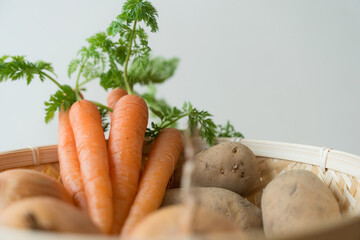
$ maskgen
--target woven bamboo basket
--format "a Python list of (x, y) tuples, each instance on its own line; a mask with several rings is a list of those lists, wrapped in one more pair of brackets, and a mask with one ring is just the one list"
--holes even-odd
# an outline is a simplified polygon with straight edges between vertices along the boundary
[[(305, 169), (310, 171), (317, 175), (332, 191), (338, 202), (343, 215), (343, 219), (339, 221), (326, 223), (301, 234), (285, 236), (281, 239), (360, 239), (360, 157), (333, 149), (295, 144), (265, 141), (241, 139), (219, 138), (216, 142), (240, 141), (247, 146), (254, 152), (260, 173), (261, 179), (254, 193), (246, 198), (256, 205), (260, 206), (262, 191), (269, 182), (275, 177), (285, 171), (293, 169)], [(48, 146), (34, 147), (6, 152), (0, 153), (0, 171), (16, 168), (24, 168), (31, 169), (42, 172), (50, 176), (60, 180), (57, 152), (57, 145), (50, 145)], [(0, 239), (11, 239), (15, 240), (20, 239), (40, 240), (77, 239), (95, 240), (100, 239), (108, 240), (113, 239), (120, 239), (116, 237), (80, 235), (30, 231), (4, 228), (0, 228)], [(217, 239), (237, 239), (235, 235), (226, 234), (214, 236)], [(254, 233), (253, 237), (250, 235), (248, 239), (266, 239), (261, 233)], [(143, 153), (145, 157), (151, 149), (151, 145), (144, 145)]]

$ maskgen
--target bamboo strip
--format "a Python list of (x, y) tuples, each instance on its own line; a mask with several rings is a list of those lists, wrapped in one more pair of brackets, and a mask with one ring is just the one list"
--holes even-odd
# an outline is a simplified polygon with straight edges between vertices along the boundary
[[(320, 151), (324, 148), (311, 146), (297, 144), (285, 143), (268, 141), (254, 140), (250, 140), (244, 139), (240, 141), (252, 150), (256, 156), (261, 156), (265, 157), (282, 159), (304, 163), (313, 165), (322, 166)], [(355, 177), (360, 177), (360, 157), (355, 155), (336, 150), (330, 150), (328, 154), (326, 168), (329, 169), (335, 170), (339, 172), (345, 173)]]
[[(252, 150), (256, 156), (278, 159), (282, 159), (320, 166), (322, 165), (320, 155), (322, 148), (318, 147), (296, 144), (266, 141), (241, 139), (241, 142)], [(335, 150), (331, 150), (328, 154), (326, 168), (331, 169), (351, 175), (351, 176), (360, 177), (360, 157), (358, 156)], [(0, 153), (0, 171), (11, 168), (30, 166), (33, 165), (33, 155), (32, 151), (29, 147), (28, 149), (23, 149)], [(39, 164), (50, 163), (58, 162), (57, 151), (57, 145), (50, 145), (48, 146), (44, 146), (38, 147), (39, 155)], [(153, 143), (148, 144), (145, 140), (143, 152), (145, 155), (149, 153)], [(234, 139), (224, 138), (219, 138), (218, 142), (234, 141)]]
[[(5, 152), (0, 153), (0, 171), (6, 170), (6, 169), (22, 167), (30, 166), (34, 165), (34, 160), (33, 153), (34, 149), (28, 148), (26, 149), (22, 149)], [(58, 162), (57, 149), (57, 145), (49, 145), (45, 146), (37, 147), (39, 153), (37, 162), (39, 164), (52, 163)]]

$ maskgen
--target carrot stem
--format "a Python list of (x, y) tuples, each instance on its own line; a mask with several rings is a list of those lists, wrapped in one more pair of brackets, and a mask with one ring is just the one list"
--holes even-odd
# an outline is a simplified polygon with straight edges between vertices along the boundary
[(124, 78), (128, 94), (130, 95), (134, 94), (132, 87), (129, 83), (129, 80), (127, 75), (127, 71), (128, 65), (130, 58), (132, 46), (133, 41), (135, 37), (136, 28), (137, 20), (135, 19), (132, 31), (131, 39), (128, 48), (128, 50), (125, 62), (124, 69)]
[(111, 112), (113, 112), (113, 109), (100, 103), (95, 101), (90, 101), (93, 103), (97, 106), (101, 108), (105, 109)]
[(78, 73), (76, 81), (75, 92), (77, 100), (81, 100), (80, 94), (79, 91), (80, 84), (79, 83), (80, 77), (86, 63), (87, 63), (88, 59), (89, 58), (86, 58), (81, 65), (81, 66)]
[(183, 114), (178, 117), (172, 121), (162, 126), (161, 125), (161, 129), (164, 129), (170, 126), (182, 118), (187, 116), (190, 114), (188, 113), (184, 114)]
[(56, 80), (49, 75), (43, 72), (42, 72), (44, 76), (45, 76), (55, 84), (61, 89), (62, 87), (63, 86), (56, 81)]

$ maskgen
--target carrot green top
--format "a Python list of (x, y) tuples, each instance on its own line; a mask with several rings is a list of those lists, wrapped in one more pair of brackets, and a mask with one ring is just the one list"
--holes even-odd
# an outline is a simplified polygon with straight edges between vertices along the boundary
[[(182, 108), (171, 107), (165, 100), (155, 98), (155, 84), (162, 83), (173, 75), (179, 63), (179, 58), (166, 59), (161, 57), (150, 57), (151, 49), (148, 43), (148, 35), (143, 27), (149, 28), (152, 33), (159, 31), (157, 22), (158, 12), (148, 0), (126, 0), (122, 7), (122, 11), (106, 30), (98, 33), (87, 39), (88, 47), (82, 47), (78, 53), (78, 57), (70, 62), (68, 69), (69, 78), (77, 71), (75, 88), (65, 85), (61, 85), (55, 80), (56, 76), (50, 63), (40, 61), (32, 63), (28, 61), (22, 56), (4, 57), (0, 58), (0, 82), (8, 79), (15, 80), (26, 78), (28, 85), (36, 74), (41, 80), (48, 79), (57, 85), (60, 89), (45, 102), (46, 110), (45, 122), (49, 122), (54, 116), (55, 112), (62, 109), (66, 110), (75, 102), (81, 98), (80, 96), (85, 84), (95, 79), (100, 79), (100, 84), (106, 91), (110, 88), (123, 88), (130, 94), (139, 94), (134, 91), (134, 84), (147, 85), (149, 91), (139, 95), (145, 99), (153, 116), (158, 118), (158, 122), (152, 123), (151, 128), (147, 129), (147, 136), (155, 138), (161, 130), (167, 127), (175, 127), (177, 122), (183, 118), (187, 118), (190, 129), (195, 129), (199, 124), (201, 135), (212, 146), (217, 136), (234, 137), (244, 137), (241, 133), (235, 131), (233, 126), (228, 122), (225, 126), (217, 125), (213, 122), (211, 114), (206, 111), (197, 110), (191, 103), (185, 102)], [(106, 119), (106, 113), (113, 110), (100, 103), (94, 102), (100, 110), (102, 118)], [(104, 130), (109, 123), (103, 120)]]
[[(145, 30), (141, 25), (149, 28), (153, 33), (158, 31), (157, 19), (158, 15), (157, 11), (149, 1), (143, 0), (127, 0), (123, 5), (121, 14), (117, 16), (116, 20), (112, 21), (107, 30), (96, 34), (87, 39), (89, 45), (86, 49), (92, 54), (97, 54), (101, 60), (92, 65), (98, 69), (104, 66), (103, 71), (100, 75), (100, 85), (106, 90), (110, 88), (123, 88), (130, 94), (134, 94), (134, 84), (148, 85), (151, 83), (162, 83), (173, 75), (178, 64), (179, 60), (176, 58), (165, 59), (161, 57), (150, 57), (151, 49), (148, 44), (148, 35)], [(87, 58), (82, 56), (81, 59), (76, 59), (71, 62), (72, 70)]]
[[(17, 80), (26, 79), (27, 84), (30, 84), (35, 77), (37, 76), (42, 82), (47, 79), (52, 82), (59, 88), (55, 94), (51, 95), (49, 100), (45, 102), (45, 112), (46, 110), (45, 121), (46, 123), (50, 122), (54, 117), (56, 111), (62, 109), (65, 111), (73, 105), (77, 100), (81, 99), (80, 94), (80, 88), (78, 87), (74, 89), (68, 85), (63, 85), (55, 80), (56, 75), (52, 66), (51, 63), (43, 61), (29, 62), (31, 61), (26, 60), (24, 56), (8, 56), (6, 55), (0, 58), (0, 82), (8, 80), (16, 81)], [(106, 111), (113, 111), (102, 104), (94, 102), (98, 107), (103, 116)], [(77, 79), (77, 85), (83, 86), (87, 82), (87, 78), (85, 81), (79, 84)], [(84, 71), (84, 67), (81, 71), (80, 72)], [(89, 56), (93, 58), (93, 56)]]

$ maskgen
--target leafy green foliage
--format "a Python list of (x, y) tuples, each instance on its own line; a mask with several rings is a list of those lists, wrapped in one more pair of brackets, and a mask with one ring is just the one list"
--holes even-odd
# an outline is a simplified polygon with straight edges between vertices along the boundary
[(212, 115), (206, 111), (200, 111), (192, 107), (191, 103), (185, 103), (183, 107), (183, 110), (189, 113), (188, 117), (189, 117), (188, 123), (190, 130), (194, 130), (199, 124), (200, 126), (200, 134), (202, 138), (206, 139), (206, 142), (210, 145), (214, 145), (216, 138), (216, 126), (212, 119), (211, 120)]
[[(94, 35), (87, 40), (89, 44), (89, 49), (103, 53), (106, 57), (107, 69), (100, 74), (100, 85), (106, 90), (110, 88), (123, 87), (127, 87), (129, 92), (132, 92), (134, 83), (144, 82), (144, 77), (149, 76), (149, 69), (147, 75), (140, 75), (139, 72), (145, 69), (148, 64), (151, 49), (148, 45), (148, 36), (144, 29), (137, 24), (141, 23), (150, 28), (152, 32), (158, 31), (157, 18), (157, 12), (150, 2), (143, 0), (127, 0), (123, 6), (121, 14), (117, 16), (116, 20), (111, 23), (106, 32), (101, 32)], [(132, 59), (134, 76), (134, 81), (128, 78), (127, 70), (130, 59)], [(164, 78), (164, 73), (156, 75), (152, 74), (154, 81), (160, 81), (161, 77)], [(76, 63), (69, 65), (69, 72), (74, 71)], [(120, 69), (122, 65), (125, 69)], [(171, 76), (173, 74), (166, 74)]]
[(157, 124), (152, 122), (151, 125), (152, 129), (147, 129), (146, 136), (152, 138), (156, 137), (163, 128), (169, 127), (184, 117), (188, 117), (188, 125), (191, 131), (194, 131), (198, 126), (200, 130), (201, 137), (204, 138), (209, 145), (214, 145), (216, 137), (216, 126), (211, 117), (212, 115), (205, 111), (200, 111), (193, 107), (192, 103), (185, 102), (181, 110), (175, 107), (171, 108), (166, 107), (156, 111), (156, 115), (160, 118), (161, 122)]
[(45, 122), (48, 123), (54, 118), (55, 112), (59, 110), (59, 111), (63, 109), (65, 111), (72, 106), (72, 104), (76, 102), (77, 101), (75, 93), (71, 87), (67, 85), (62, 85), (60, 89), (53, 95), (50, 97), (49, 101), (45, 102), (45, 107), (46, 105), (45, 112), (46, 110)]
[(101, 118), (102, 124), (103, 132), (106, 132), (109, 128), (110, 124), (108, 116), (108, 111), (107, 109), (100, 107), (102, 106), (97, 106), (99, 110)]
[(121, 70), (115, 69), (109, 69), (108, 71), (101, 74), (100, 77), (100, 85), (106, 90), (110, 89), (114, 89), (118, 87), (122, 88), (126, 88), (125, 87), (123, 79), (123, 73)]
[(29, 85), (36, 75), (42, 82), (46, 78), (50, 78), (49, 73), (54, 74), (53, 68), (51, 64), (47, 62), (41, 61), (32, 62), (25, 60), (24, 56), (4, 56), (0, 58), (0, 82), (7, 80), (11, 80), (13, 81), (21, 79), (25, 79)]
[[(102, 53), (104, 57), (103, 59), (106, 66), (102, 73), (92, 75), (100, 77), (100, 85), (106, 90), (119, 87), (127, 89), (128, 86), (132, 92), (134, 84), (139, 84), (146, 85), (152, 83), (162, 83), (173, 75), (179, 62), (178, 58), (172, 58), (167, 60), (161, 57), (151, 58), (150, 53), (151, 49), (148, 45), (148, 36), (144, 28), (138, 25), (141, 23), (150, 29), (152, 33), (158, 31), (157, 19), (158, 15), (156, 10), (149, 1), (143, 0), (127, 0), (123, 6), (121, 14), (117, 16), (116, 20), (111, 23), (106, 32), (100, 32), (87, 39), (89, 44), (88, 51), (93, 52)], [(82, 61), (75, 59), (69, 64), (69, 75), (77, 70)], [(129, 62), (131, 65), (128, 72), (127, 70)], [(96, 67), (92, 66), (93, 70)]]
[(92, 80), (100, 77), (103, 72), (105, 68), (106, 63), (106, 59), (103, 53), (99, 52), (96, 48), (92, 47), (82, 47), (78, 53), (78, 58), (72, 60), (68, 67), (68, 76), (70, 77), (74, 72), (78, 71), (78, 78), (77, 80), (78, 82), (81, 75), (84, 79), (84, 81), (82, 85)]
[(71, 77), (71, 76), (77, 69), (81, 62), (81, 60), (79, 59), (73, 59), (70, 63), (68, 67), (68, 76)]
[(152, 5), (149, 1), (139, 0), (129, 0), (124, 3), (122, 11), (122, 14), (118, 16), (118, 18), (128, 22), (138, 21), (139, 22), (144, 21), (145, 25), (151, 28), (151, 32), (155, 32), (158, 31), (158, 25), (156, 19), (158, 16), (157, 11)]
[(148, 85), (152, 83), (155, 84), (162, 83), (169, 78), (172, 77), (177, 67), (179, 62), (179, 58), (174, 58), (166, 59), (162, 57), (156, 57), (149, 60), (144, 66), (138, 61), (134, 61), (131, 66), (129, 70), (129, 78), (133, 84), (138, 83), (144, 85)]
[(87, 39), (88, 43), (89, 43), (90, 47), (102, 52), (108, 57), (108, 62), (110, 66), (110, 68), (118, 68), (117, 64), (122, 65), (124, 64), (126, 57), (127, 48), (124, 43), (119, 43), (115, 41), (109, 37), (107, 35), (105, 32), (101, 32), (94, 35)]
[(170, 106), (164, 99), (160, 99), (156, 98), (156, 94), (157, 90), (155, 86), (156, 85), (150, 84), (148, 87), (147, 92), (144, 93), (140, 95), (147, 103), (148, 106), (152, 113), (152, 116), (156, 116), (160, 118), (162, 118), (161, 112), (162, 112), (166, 113), (171, 111), (171, 107)]
[(156, 123), (152, 122), (151, 124), (151, 128), (148, 128), (146, 132), (146, 136), (150, 138), (155, 138), (159, 134), (161, 130), (168, 127), (172, 127), (175, 124), (182, 118), (187, 116), (187, 114), (182, 112), (181, 110), (175, 107), (161, 107), (160, 109), (156, 109), (151, 107), (149, 107), (152, 112), (153, 113), (160, 119), (160, 123)]
[(243, 134), (239, 132), (236, 131), (234, 127), (230, 122), (231, 121), (227, 121), (226, 125), (225, 126), (219, 125), (217, 125), (217, 137), (230, 137), (228, 138), (237, 137), (244, 138)]
[[(102, 68), (103, 71), (99, 74), (100, 80), (100, 84), (106, 91), (110, 88), (125, 87), (123, 77), (123, 71), (119, 70), (119, 65), (123, 65), (125, 61), (126, 57), (126, 52), (127, 50), (125, 46), (121, 45), (114, 41), (110, 38), (103, 32), (101, 32), (94, 35), (87, 39), (89, 44), (89, 48), (101, 53), (103, 57), (102, 59), (104, 64)], [(108, 65), (108, 70), (105, 71), (105, 66)]]

